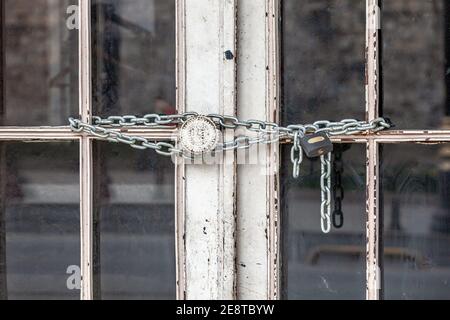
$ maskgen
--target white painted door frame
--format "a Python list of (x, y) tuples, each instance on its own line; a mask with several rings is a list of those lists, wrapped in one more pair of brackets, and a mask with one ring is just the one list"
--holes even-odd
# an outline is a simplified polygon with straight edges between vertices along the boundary
[[(179, 282), (178, 297), (182, 299), (235, 299), (235, 206), (234, 197), (236, 185), (235, 152), (230, 152), (225, 155), (225, 165), (187, 165), (180, 163), (177, 167), (177, 184), (178, 250), (179, 264), (178, 276)], [(234, 56), (236, 51), (236, 0), (212, 0), (208, 1), (190, 0), (178, 0), (178, 7), (178, 83), (178, 104), (179, 112), (194, 111), (203, 114), (213, 113), (234, 115), (236, 111), (235, 97), (236, 93), (236, 60)], [(225, 52), (230, 51), (234, 58), (227, 59)]]
[[(237, 165), (235, 152), (227, 153), (222, 165), (187, 165), (180, 163), (177, 167), (177, 179), (178, 299), (272, 299), (278, 297), (278, 230), (277, 226), (278, 150), (267, 149), (265, 172), (261, 172), (261, 165)], [(215, 113), (273, 121), (277, 121), (278, 73), (277, 39), (277, 0), (209, 0), (178, 0), (177, 40), (178, 46), (178, 102), (179, 112), (194, 111), (204, 114)]]
[[(278, 196), (279, 184), (279, 152), (278, 145), (270, 145), (266, 151), (265, 162), (258, 165), (247, 164), (238, 166), (237, 205), (238, 222), (237, 227), (237, 267), (238, 291), (237, 298), (242, 299), (279, 299), (279, 267), (280, 261), (278, 244), (279, 234)], [(238, 116), (243, 119), (260, 119), (272, 122), (278, 122), (279, 72), (278, 26), (279, 8), (277, 0), (241, 0), (239, 4), (238, 17), (238, 91)]]
[[(276, 175), (254, 174), (256, 169), (245, 165), (237, 166), (235, 152), (225, 154), (225, 165), (188, 165), (177, 163), (176, 172), (177, 298), (185, 299), (268, 299), (277, 297), (278, 286), (277, 213), (276, 196), (278, 188)], [(179, 112), (194, 111), (205, 114), (216, 113), (277, 121), (277, 48), (275, 38), (277, 22), (275, 13), (277, 0), (176, 0), (177, 50), (177, 104)], [(92, 264), (92, 137), (80, 137), (64, 129), (71, 138), (80, 140), (81, 218), (81, 246), (82, 299), (93, 299)], [(84, 121), (91, 122), (91, 23), (90, 0), (80, 0), (80, 113)], [(173, 139), (174, 133), (172, 129), (136, 129), (132, 132), (161, 142)], [(266, 151), (273, 156), (270, 162), (276, 169), (278, 152)], [(259, 196), (255, 197), (255, 185)], [(240, 45), (237, 49), (238, 37)]]

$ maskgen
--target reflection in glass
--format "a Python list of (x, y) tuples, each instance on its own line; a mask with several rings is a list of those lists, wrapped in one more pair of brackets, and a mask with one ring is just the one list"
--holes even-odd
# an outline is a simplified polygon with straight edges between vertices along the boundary
[(383, 54), (382, 54), (384, 98), (383, 108), (384, 114), (392, 119), (399, 129), (440, 129), (444, 124), (444, 116), (450, 116), (450, 103), (447, 103), (446, 82), (450, 85), (449, 70), (449, 56), (450, 32), (450, 13), (448, 1), (436, 0), (384, 0), (382, 14)]
[(95, 143), (95, 182), (94, 195), (95, 217), (95, 241), (96, 245), (94, 261), (95, 287), (95, 299), (175, 299), (176, 277), (175, 266), (174, 187), (174, 164), (169, 160), (149, 151), (133, 150), (127, 146), (110, 144), (106, 142)]
[(282, 63), (283, 89), (283, 113), (282, 120), (286, 123), (309, 123), (320, 119), (333, 120), (340, 120), (344, 118), (351, 118), (364, 119), (365, 115), (365, 17), (365, 0), (338, 0), (334, 1), (324, 0), (283, 0), (282, 48), (283, 52)]
[(42, 0), (3, 0), (2, 5), (2, 14), (1, 23), (3, 29), (0, 36), (4, 74), (0, 74), (1, 79), (0, 86), (4, 84), (4, 104), (0, 104), (0, 124), (12, 126), (56, 125), (66, 125), (68, 116), (76, 116), (78, 112), (78, 32), (70, 22), (74, 13), (73, 8), (67, 12), (70, 7), (77, 4), (78, 0), (58, 0), (54, 1)]
[(0, 148), (0, 223), (0, 254), (0, 298), (5, 299), (80, 299), (78, 271), (80, 263), (79, 179), (78, 168), (78, 147), (76, 143), (38, 143), (34, 144), (16, 143), (1, 143)]
[(401, 145), (385, 145), (383, 149), (382, 181), (384, 221), (384, 252), (385, 298), (390, 299), (450, 299), (450, 173), (449, 158), (450, 144), (428, 146), (422, 145), (405, 144)]
[[(322, 234), (320, 226), (320, 161), (305, 159), (301, 171), (301, 177), (297, 180), (292, 178), (292, 166), (290, 162), (290, 149), (285, 147), (282, 168), (281, 186), (282, 202), (283, 262), (283, 285), (284, 297), (288, 299), (365, 299), (365, 149), (363, 145), (345, 145), (343, 150), (342, 157), (342, 163), (341, 186), (344, 191), (344, 198), (342, 204), (342, 209), (344, 216), (344, 226), (340, 229), (333, 229), (330, 234)], [(339, 181), (334, 175), (333, 182)], [(336, 207), (336, 201), (332, 200), (333, 206)], [(335, 169), (340, 164), (335, 162)], [(336, 151), (339, 146), (335, 145)]]
[(175, 0), (158, 1), (154, 0), (135, 0), (131, 1), (109, 0), (93, 0), (93, 45), (94, 51), (93, 64), (94, 113), (102, 116), (128, 114), (142, 115), (151, 113), (175, 114)]

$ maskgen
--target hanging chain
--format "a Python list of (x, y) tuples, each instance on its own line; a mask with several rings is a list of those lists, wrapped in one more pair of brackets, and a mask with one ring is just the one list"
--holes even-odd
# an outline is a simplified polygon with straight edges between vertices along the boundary
[(343, 153), (349, 149), (347, 145), (338, 145), (333, 152), (333, 187), (333, 193), (334, 209), (332, 215), (332, 221), (334, 228), (339, 229), (343, 227), (344, 223), (344, 215), (342, 209), (342, 203), (345, 195), (342, 180), (342, 176), (344, 172)]
[(323, 233), (329, 233), (331, 230), (331, 152), (326, 155), (322, 155), (320, 158), (321, 162), (321, 174), (320, 178), (321, 192), (321, 228)]
[[(300, 141), (305, 135), (323, 133), (329, 136), (360, 134), (366, 132), (375, 133), (392, 127), (390, 120), (386, 118), (378, 118), (369, 122), (347, 119), (337, 122), (321, 120), (311, 124), (280, 126), (276, 123), (258, 120), (240, 120), (236, 117), (214, 114), (206, 115), (220, 130), (234, 130), (242, 128), (258, 134), (254, 136), (241, 135), (234, 137), (232, 141), (220, 142), (212, 152), (248, 149), (253, 145), (260, 144), (272, 144), (283, 138), (291, 139), (293, 143), (291, 150), (291, 161), (293, 165), (293, 177), (297, 179), (300, 175), (300, 169), (303, 159), (303, 149)], [(192, 160), (192, 155), (177, 147), (174, 143), (164, 142), (153, 142), (143, 137), (122, 133), (118, 129), (126, 127), (144, 126), (150, 128), (158, 128), (163, 127), (174, 128), (183, 124), (191, 118), (200, 116), (195, 112), (182, 113), (184, 114), (169, 115), (149, 114), (142, 117), (137, 117), (132, 115), (120, 116), (110, 116), (106, 118), (92, 116), (92, 124), (86, 123), (78, 119), (70, 118), (69, 122), (72, 130), (79, 133), (83, 132), (98, 139), (127, 144), (131, 147), (140, 150), (151, 149), (164, 156), (181, 156)], [(321, 191), (321, 228), (324, 233), (330, 233), (332, 221), (331, 212), (331, 176), (332, 168), (331, 153), (320, 156), (321, 160), (321, 175), (320, 179)], [(343, 189), (340, 181), (341, 188), (334, 191), (337, 206), (333, 215), (333, 225), (340, 225), (334, 220), (339, 216), (342, 224), (343, 220), (341, 208), (341, 202), (343, 198)]]

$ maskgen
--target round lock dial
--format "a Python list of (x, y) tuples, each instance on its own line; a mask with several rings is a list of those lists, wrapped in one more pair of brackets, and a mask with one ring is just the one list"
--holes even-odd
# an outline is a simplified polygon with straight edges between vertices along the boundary
[(212, 120), (204, 116), (197, 116), (191, 118), (184, 122), (180, 129), (179, 139), (182, 149), (190, 153), (197, 155), (209, 152), (215, 149), (219, 141), (220, 133), (215, 124)]

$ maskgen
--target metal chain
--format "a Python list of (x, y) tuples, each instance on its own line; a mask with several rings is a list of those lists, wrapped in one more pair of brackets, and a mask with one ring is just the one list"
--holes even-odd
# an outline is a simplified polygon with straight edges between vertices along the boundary
[(134, 136), (122, 133), (116, 130), (105, 128), (98, 125), (91, 125), (76, 119), (71, 118), (69, 121), (73, 132), (84, 132), (91, 136), (104, 140), (126, 144), (133, 148), (141, 150), (150, 149), (156, 151), (159, 155), (170, 156), (174, 154), (178, 155), (182, 155), (182, 151), (176, 148), (173, 144), (166, 142), (152, 142), (140, 136)]
[(328, 155), (323, 155), (320, 157), (321, 161), (321, 175), (320, 179), (321, 191), (321, 208), (320, 212), (321, 216), (321, 228), (323, 233), (329, 233), (331, 230), (331, 153), (326, 154)]
[(382, 118), (378, 118), (369, 122), (360, 121), (352, 119), (345, 119), (339, 122), (323, 121), (318, 121), (308, 125), (292, 125), (285, 127), (278, 127), (278, 130), (285, 133), (289, 136), (293, 138), (294, 142), (291, 151), (291, 161), (293, 165), (293, 177), (298, 179), (300, 165), (303, 159), (303, 153), (301, 152), (299, 143), (295, 143), (302, 137), (307, 134), (324, 132), (330, 136), (343, 135), (350, 135), (359, 134), (365, 132), (371, 132), (375, 133), (392, 127), (392, 124), (389, 119)]
[(348, 150), (348, 146), (342, 145), (338, 145), (333, 152), (333, 176), (332, 180), (333, 184), (333, 191), (334, 209), (332, 215), (332, 221), (334, 228), (339, 229), (343, 227), (344, 223), (344, 215), (342, 209), (342, 202), (345, 196), (344, 189), (342, 183), (342, 176), (344, 172), (343, 153)]
[(296, 132), (300, 132), (300, 136), (311, 133), (324, 132), (331, 136), (340, 135), (351, 135), (366, 132), (371, 132), (375, 133), (392, 127), (392, 124), (388, 118), (378, 118), (369, 122), (361, 121), (353, 119), (347, 119), (337, 122), (326, 121), (326, 120), (317, 121), (311, 124), (301, 125), (291, 125), (284, 127), (275, 123), (258, 120), (250, 120), (244, 121), (232, 116), (226, 116), (214, 114), (211, 114), (207, 116), (219, 125), (223, 129), (230, 129), (245, 128), (251, 131), (289, 136), (293, 139)]
[(300, 144), (300, 135), (298, 131), (294, 134), (293, 146), (291, 149), (291, 161), (293, 165), (293, 176), (296, 180), (300, 175), (300, 167), (303, 161), (303, 152), (302, 148)]
[(142, 117), (137, 117), (132, 115), (118, 116), (110, 116), (106, 118), (102, 118), (97, 116), (92, 117), (92, 121), (93, 125), (102, 126), (123, 127), (138, 126), (157, 127), (161, 127), (172, 126), (177, 125), (185, 121), (189, 118), (198, 115), (197, 113), (193, 112), (189, 112), (189, 113), (170, 115), (148, 114)]
[[(344, 135), (353, 135), (368, 132), (375, 133), (392, 127), (390, 120), (386, 118), (378, 118), (368, 122), (351, 119), (347, 119), (337, 122), (323, 120), (304, 125), (300, 124), (284, 126), (280, 126), (276, 123), (258, 120), (240, 120), (236, 117), (215, 114), (211, 114), (206, 116), (216, 124), (220, 130), (234, 130), (241, 128), (258, 133), (255, 137), (243, 135), (235, 137), (232, 141), (219, 143), (217, 148), (212, 152), (245, 149), (249, 149), (252, 145), (261, 144), (272, 144), (283, 138), (293, 139), (293, 145), (291, 151), (291, 161), (293, 165), (293, 177), (297, 179), (300, 175), (300, 169), (303, 159), (303, 151), (300, 141), (306, 134), (325, 133), (329, 136)], [(92, 116), (92, 124), (86, 123), (78, 119), (69, 118), (70, 128), (75, 132), (82, 132), (99, 139), (126, 144), (133, 148), (141, 150), (149, 149), (154, 150), (160, 155), (169, 156), (180, 156), (192, 159), (192, 155), (187, 155), (184, 150), (178, 149), (173, 143), (165, 142), (152, 142), (142, 137), (125, 134), (117, 130), (118, 128), (138, 126), (143, 126), (151, 128), (164, 127), (173, 128), (185, 122), (190, 118), (200, 116), (195, 112), (172, 115), (148, 114), (142, 117), (137, 117), (132, 115), (118, 116), (110, 116), (106, 118)], [(321, 156), (321, 225), (323, 233), (329, 233), (331, 229), (331, 153)]]
[[(187, 121), (189, 118), (198, 116), (198, 113), (191, 112), (178, 115), (167, 115), (149, 114), (142, 117), (130, 116), (110, 116), (106, 118), (97, 117), (97, 116), (92, 117), (92, 125), (70, 117), (69, 121), (72, 131), (80, 133), (84, 132), (91, 136), (99, 139), (122, 143), (126, 144), (133, 148), (141, 150), (150, 149), (155, 150), (158, 154), (168, 156), (174, 155), (188, 157), (182, 150), (178, 149), (172, 144), (165, 142), (153, 143), (146, 139), (138, 136), (133, 136), (118, 132), (116, 128), (139, 126), (144, 126), (154, 128), (174, 127)], [(276, 134), (278, 130), (267, 130), (266, 127), (273, 127), (274, 124), (268, 123), (265, 126), (262, 121), (250, 120), (246, 124), (239, 122), (235, 117), (233, 122), (235, 125), (233, 128), (229, 122), (232, 117), (222, 116), (214, 115), (207, 116), (223, 129), (235, 129), (239, 127), (244, 127), (251, 131), (258, 132), (257, 137), (239, 136), (235, 137), (232, 141), (223, 142), (218, 144), (215, 151), (228, 151), (233, 150), (248, 149), (257, 144), (271, 144), (279, 141), (281, 137), (286, 136), (284, 133)], [(255, 124), (257, 124), (261, 129), (256, 130)], [(104, 128), (106, 125), (113, 129)]]
[[(299, 139), (306, 134), (324, 132), (330, 136), (339, 135), (351, 135), (366, 132), (378, 132), (392, 127), (389, 119), (380, 118), (367, 122), (350, 119), (345, 119), (339, 122), (319, 121), (305, 125), (298, 125), (280, 126), (275, 123), (258, 120), (251, 120), (243, 121), (233, 116), (211, 114), (206, 116), (216, 123), (221, 130), (244, 128), (250, 131), (260, 133), (257, 137), (240, 136), (231, 141), (219, 144), (219, 149), (226, 150), (247, 149), (255, 144), (262, 143), (270, 144), (276, 142), (285, 137), (290, 138), (294, 140), (291, 162), (298, 168), (302, 161), (302, 154)], [(152, 149), (156, 150), (169, 149), (175, 152), (168, 155), (181, 153), (174, 146), (170, 148), (165, 144), (152, 143), (141, 137), (131, 136), (104, 127), (120, 128), (138, 126), (144, 126), (152, 128), (159, 127), (173, 127), (185, 122), (190, 118), (198, 116), (197, 112), (188, 112), (183, 114), (169, 115), (149, 114), (142, 117), (137, 117), (132, 115), (118, 116), (110, 116), (106, 118), (92, 116), (92, 125), (73, 118), (68, 119), (73, 132), (84, 132), (97, 138), (127, 144), (134, 148), (141, 149)]]

